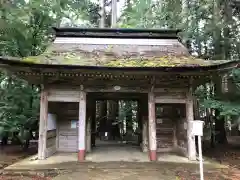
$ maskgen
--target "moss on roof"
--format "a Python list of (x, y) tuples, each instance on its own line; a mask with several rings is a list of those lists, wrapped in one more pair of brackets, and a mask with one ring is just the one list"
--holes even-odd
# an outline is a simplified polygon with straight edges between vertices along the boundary
[(210, 61), (201, 59), (191, 56), (187, 53), (178, 48), (174, 47), (168, 47), (164, 46), (164, 48), (151, 46), (152, 47), (138, 47), (128, 46), (126, 47), (122, 46), (106, 45), (105, 47), (95, 46), (71, 45), (63, 44), (59, 46), (53, 46), (48, 49), (42, 54), (38, 56), (32, 56), (23, 58), (24, 63), (25, 62), (36, 64), (52, 64), (67, 65), (90, 66), (95, 66), (118, 67), (175, 67), (198, 66), (211, 66), (211, 65), (224, 63), (227, 61)]

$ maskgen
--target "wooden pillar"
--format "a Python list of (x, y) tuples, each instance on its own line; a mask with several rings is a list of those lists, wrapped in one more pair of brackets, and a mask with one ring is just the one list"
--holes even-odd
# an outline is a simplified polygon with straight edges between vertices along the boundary
[(39, 160), (43, 160), (46, 159), (46, 154), (47, 136), (47, 129), (48, 111), (48, 93), (47, 89), (42, 89), (41, 93), (40, 106), (40, 116), (39, 129), (39, 133), (38, 150), (38, 158)]
[(149, 125), (149, 156), (151, 161), (156, 161), (157, 159), (157, 150), (156, 133), (156, 124), (155, 107), (155, 99), (153, 91), (148, 94), (148, 107)]
[(186, 111), (186, 118), (188, 126), (187, 131), (187, 136), (188, 152), (188, 156), (189, 160), (196, 160), (196, 152), (195, 141), (195, 137), (191, 135), (190, 129), (189, 126), (189, 121), (193, 121), (194, 120), (194, 116), (193, 101), (192, 90), (190, 86), (188, 93), (187, 94)]
[(83, 91), (83, 87), (81, 84), (80, 92), (79, 109), (79, 117), (78, 134), (78, 151), (79, 149), (78, 156), (78, 161), (83, 161), (85, 158), (85, 153), (86, 133), (86, 92)]

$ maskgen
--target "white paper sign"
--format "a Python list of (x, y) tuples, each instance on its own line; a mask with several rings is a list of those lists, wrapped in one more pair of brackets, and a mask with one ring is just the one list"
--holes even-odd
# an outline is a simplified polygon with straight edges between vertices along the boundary
[(205, 122), (202, 121), (197, 120), (193, 121), (188, 122), (190, 123), (190, 127), (191, 129), (192, 135), (199, 136), (203, 136), (203, 123)]
[(48, 117), (47, 127), (49, 127), (47, 129), (48, 131), (53, 130), (55, 130), (57, 125), (56, 119), (56, 115), (54, 114), (50, 114), (49, 112)]

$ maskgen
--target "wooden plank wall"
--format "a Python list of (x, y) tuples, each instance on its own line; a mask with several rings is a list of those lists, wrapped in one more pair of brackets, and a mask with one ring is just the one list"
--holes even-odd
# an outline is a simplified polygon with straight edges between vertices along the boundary
[(174, 133), (174, 122), (170, 115), (172, 114), (172, 109), (171, 105), (161, 104), (156, 104), (156, 126), (157, 144), (157, 148), (158, 152), (167, 151), (168, 151), (172, 150), (174, 143), (173, 145)]
[(177, 146), (176, 148), (178, 152), (182, 155), (187, 156), (187, 146), (188, 148), (187, 141), (187, 128), (186, 111), (186, 104), (181, 104), (183, 105), (179, 105), (178, 108), (179, 113), (178, 118), (176, 122), (176, 134)]
[(187, 156), (187, 125), (186, 118), (180, 118), (177, 122), (176, 135), (177, 133), (177, 148), (180, 153), (185, 156)]
[(47, 131), (47, 138), (46, 153), (46, 157), (48, 157), (54, 154), (55, 152), (56, 154), (57, 148), (56, 140), (57, 136), (57, 133), (56, 128), (55, 130), (51, 130)]
[(59, 103), (58, 116), (58, 143), (57, 150), (61, 152), (77, 152), (78, 150), (78, 128), (71, 128), (71, 121), (74, 120), (78, 121), (79, 103), (70, 103), (64, 102), (66, 103)]
[(182, 111), (178, 113), (178, 109), (183, 109), (181, 108), (185, 106), (186, 98), (186, 90), (184, 89), (177, 89), (175, 90), (171, 89), (167, 89), (165, 90), (160, 92), (155, 92), (156, 100), (156, 126), (157, 132), (156, 130), (157, 138), (157, 144), (158, 152), (174, 151), (176, 148), (178, 141), (177, 139), (178, 135), (176, 130), (180, 128), (178, 125), (180, 116), (183, 116)]

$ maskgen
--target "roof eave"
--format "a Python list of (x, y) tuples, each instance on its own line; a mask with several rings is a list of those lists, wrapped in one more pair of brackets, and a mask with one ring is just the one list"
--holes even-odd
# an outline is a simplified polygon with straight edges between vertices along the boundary
[(132, 39), (137, 38), (141, 38), (168, 39), (178, 39), (178, 33), (182, 31), (180, 29), (174, 30), (176, 29), (126, 29), (122, 28), (118, 29), (108, 28), (60, 28), (52, 27), (55, 31), (56, 37), (91, 37), (120, 38), (130, 38)]
[(162, 67), (117, 67), (97, 66), (84, 66), (74, 65), (54, 64), (38, 64), (27, 62), (20, 61), (22, 60), (18, 58), (2, 57), (0, 57), (0, 64), (5, 65), (13, 66), (33, 68), (42, 68), (63, 69), (83, 70), (85, 69), (92, 70), (117, 70), (138, 71), (152, 71), (173, 72), (182, 72), (187, 71), (191, 72), (198, 71), (210, 71), (223, 70), (235, 68), (239, 68), (240, 66), (240, 61), (232, 61), (225, 63), (216, 65), (204, 66), (184, 66), (178, 67), (180, 66), (170, 67), (166, 66)]

